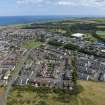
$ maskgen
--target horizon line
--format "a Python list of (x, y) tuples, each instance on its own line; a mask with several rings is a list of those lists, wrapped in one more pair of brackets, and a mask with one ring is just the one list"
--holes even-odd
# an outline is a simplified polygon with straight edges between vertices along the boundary
[(66, 16), (71, 17), (69, 16), (75, 17), (79, 17), (77, 16), (82, 17), (104, 17), (105, 19), (105, 15), (101, 16), (103, 15), (60, 15), (54, 14), (56, 15), (1, 15), (0, 17), (17, 17), (28, 16), (26, 17), (30, 16), (28, 17), (32, 16), (30, 17), (35, 16)]

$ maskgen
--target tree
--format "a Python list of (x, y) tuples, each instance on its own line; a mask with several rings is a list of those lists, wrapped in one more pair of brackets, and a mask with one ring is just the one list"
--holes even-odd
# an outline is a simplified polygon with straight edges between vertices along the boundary
[(69, 44), (65, 44), (64, 47), (65, 49), (74, 50), (79, 50), (79, 46), (75, 45), (71, 43), (67, 43)]
[(48, 103), (46, 101), (42, 100), (41, 100), (35, 105), (48, 105)]
[(53, 39), (55, 40), (51, 40), (47, 43), (50, 45), (57, 46), (58, 47), (62, 46), (62, 43), (57, 41), (58, 40)]

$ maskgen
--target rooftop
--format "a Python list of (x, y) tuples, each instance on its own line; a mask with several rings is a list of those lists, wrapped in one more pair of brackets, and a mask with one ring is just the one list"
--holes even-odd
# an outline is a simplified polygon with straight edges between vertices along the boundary
[(72, 34), (72, 36), (77, 37), (83, 37), (84, 34), (80, 33), (74, 33), (76, 34)]

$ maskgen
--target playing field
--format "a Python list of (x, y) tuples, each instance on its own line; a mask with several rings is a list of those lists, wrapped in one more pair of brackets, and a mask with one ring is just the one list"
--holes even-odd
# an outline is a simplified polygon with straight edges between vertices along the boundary
[(28, 40), (30, 41), (24, 41), (26, 42), (22, 43), (21, 47), (24, 48), (30, 49), (33, 48), (37, 48), (41, 46), (41, 42), (33, 40)]

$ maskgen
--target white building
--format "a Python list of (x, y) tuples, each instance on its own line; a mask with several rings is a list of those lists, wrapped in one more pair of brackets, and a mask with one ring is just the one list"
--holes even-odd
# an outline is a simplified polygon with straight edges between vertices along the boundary
[(84, 36), (84, 34), (80, 33), (76, 33), (71, 35), (74, 37), (80, 38)]

